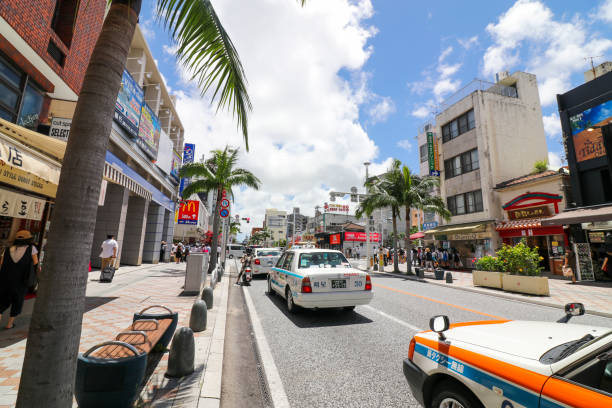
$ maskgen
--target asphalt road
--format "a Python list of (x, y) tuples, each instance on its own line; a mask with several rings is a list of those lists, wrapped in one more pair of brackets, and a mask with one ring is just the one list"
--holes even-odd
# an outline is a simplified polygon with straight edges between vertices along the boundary
[[(291, 407), (407, 407), (418, 406), (402, 373), (402, 360), (406, 357), (410, 340), (417, 329), (428, 329), (429, 318), (438, 314), (446, 314), (452, 322), (498, 319), (513, 319), (555, 321), (563, 316), (562, 310), (448, 288), (386, 275), (374, 275), (373, 279), (375, 296), (368, 306), (359, 306), (352, 312), (337, 310), (303, 311), (294, 315), (288, 313), (283, 299), (278, 295), (266, 295), (266, 281), (260, 278), (244, 289), (248, 291), (267, 340), (273, 359)], [(570, 324), (588, 324), (612, 327), (612, 319), (589, 315), (574, 318)]]

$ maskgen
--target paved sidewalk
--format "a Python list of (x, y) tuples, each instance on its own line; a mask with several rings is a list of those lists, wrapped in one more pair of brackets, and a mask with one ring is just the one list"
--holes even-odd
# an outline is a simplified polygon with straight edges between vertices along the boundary
[[(453, 283), (447, 283), (443, 280), (434, 280), (432, 272), (426, 272), (423, 281), (433, 284), (486, 294), (494, 296), (549, 306), (563, 308), (566, 303), (573, 302), (579, 302), (584, 304), (587, 312), (612, 318), (612, 282), (580, 282), (574, 285), (566, 278), (554, 276), (549, 278), (550, 296), (539, 296), (507, 292), (492, 288), (478, 287), (473, 285), (471, 272), (451, 270), (453, 278)], [(405, 277), (411, 279), (418, 279), (415, 277), (405, 275), (407, 269), (406, 264), (399, 264), (400, 269)], [(350, 260), (357, 264), (360, 269), (365, 269), (366, 264), (365, 259), (360, 261)], [(393, 273), (393, 264), (384, 268), (384, 273)]]
[[(86, 310), (84, 314), (80, 348), (81, 353), (96, 344), (113, 339), (117, 333), (129, 326), (134, 313), (152, 305), (162, 304), (179, 313), (178, 327), (189, 327), (189, 316), (192, 305), (198, 296), (181, 296), (184, 280), (185, 264), (166, 263), (133, 267), (120, 267), (111, 284), (98, 282), (99, 272), (90, 272), (87, 291)], [(169, 379), (164, 376), (167, 366), (168, 352), (149, 358), (149, 367), (155, 367), (149, 375), (136, 406), (141, 407), (218, 407), (220, 403), (221, 372), (223, 355), (229, 274), (227, 272), (214, 290), (214, 307), (208, 311), (207, 330), (195, 334), (196, 348), (195, 372), (191, 375), (180, 379)], [(26, 342), (28, 317), (23, 315), (14, 330), (0, 332), (0, 408), (14, 407), (16, 399)]]

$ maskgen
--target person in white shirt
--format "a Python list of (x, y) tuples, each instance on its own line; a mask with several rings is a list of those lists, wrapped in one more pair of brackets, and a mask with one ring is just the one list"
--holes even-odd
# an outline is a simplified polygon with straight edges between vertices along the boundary
[(107, 239), (101, 244), (102, 251), (100, 255), (101, 259), (101, 270), (104, 270), (108, 265), (116, 269), (116, 259), (118, 247), (118, 242), (114, 239), (114, 235), (110, 234), (111, 235), (107, 235)]

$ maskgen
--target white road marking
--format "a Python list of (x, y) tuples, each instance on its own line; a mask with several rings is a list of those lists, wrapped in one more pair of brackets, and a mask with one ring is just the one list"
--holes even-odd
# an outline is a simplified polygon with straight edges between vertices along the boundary
[(419, 328), (404, 321), (386, 313), (368, 305), (364, 305), (363, 308), (366, 308), (381, 315), (382, 316), (387, 318), (393, 321), (414, 331), (415, 331), (419, 332), (424, 330), (420, 328)]
[(285, 392), (284, 387), (264, 333), (261, 323), (256, 313), (252, 299), (248, 290), (243, 286), (243, 290), (252, 325), (255, 337), (259, 351), (274, 408), (289, 408), (290, 406), (287, 395)]

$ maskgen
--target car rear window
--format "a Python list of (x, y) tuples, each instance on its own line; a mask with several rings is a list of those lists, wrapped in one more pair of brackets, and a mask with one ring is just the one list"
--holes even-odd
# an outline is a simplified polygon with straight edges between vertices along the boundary
[(270, 250), (266, 251), (258, 251), (257, 254), (258, 257), (267, 256), (280, 256), (280, 251), (273, 250)]
[(299, 264), (299, 268), (320, 267), (327, 265), (334, 267), (339, 266), (343, 264), (348, 265), (348, 261), (346, 259), (343, 254), (336, 252), (315, 252), (313, 253), (304, 253), (300, 254)]

